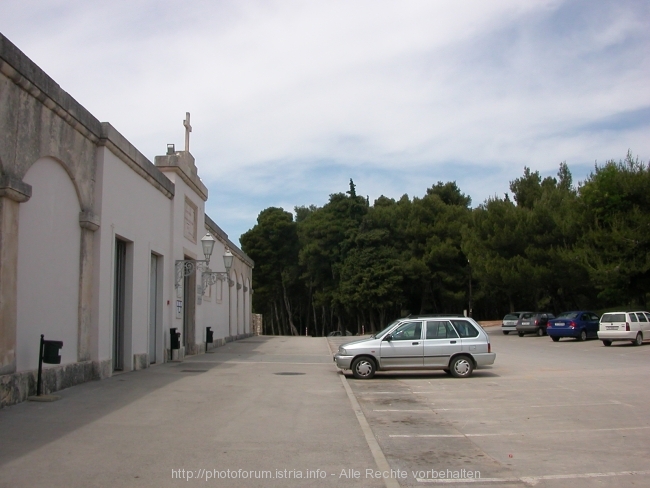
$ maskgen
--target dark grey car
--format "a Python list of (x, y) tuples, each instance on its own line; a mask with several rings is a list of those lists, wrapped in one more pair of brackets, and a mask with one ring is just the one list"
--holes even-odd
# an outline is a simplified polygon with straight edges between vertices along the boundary
[(549, 313), (541, 313), (525, 312), (520, 317), (516, 326), (516, 329), (519, 336), (522, 337), (527, 333), (534, 333), (538, 336), (542, 336), (546, 335), (546, 328), (549, 320), (555, 318), (553, 314)]
[(520, 317), (525, 313), (533, 313), (531, 312), (511, 312), (506, 315), (503, 319), (501, 329), (504, 335), (508, 335), (511, 332), (516, 332), (516, 326), (518, 322)]

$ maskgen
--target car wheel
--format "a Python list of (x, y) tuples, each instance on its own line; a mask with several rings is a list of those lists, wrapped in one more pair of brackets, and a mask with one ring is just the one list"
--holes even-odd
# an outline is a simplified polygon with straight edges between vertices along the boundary
[(610, 340), (603, 340), (603, 345), (608, 347), (612, 345), (612, 341)]
[(578, 341), (585, 341), (587, 338), (587, 334), (585, 330), (581, 330), (579, 335), (577, 338)]
[(641, 346), (643, 342), (643, 339), (641, 333), (638, 333), (634, 341), (633, 340), (633, 345), (637, 346)]
[(361, 357), (354, 360), (351, 366), (352, 371), (355, 378), (360, 379), (369, 379), (373, 377), (375, 373), (376, 369), (375, 364), (371, 359), (365, 357)]
[(557, 337), (553, 336), (550, 338), (554, 341), (552, 342), (558, 342), (560, 339), (560, 337)]
[(523, 337), (524, 336), (524, 332), (519, 331), (518, 333), (519, 337)]
[(508, 335), (509, 333), (509, 331), (503, 331), (504, 336), (505, 335)]
[(458, 356), (451, 360), (450, 367), (450, 372), (453, 377), (460, 378), (465, 378), (471, 376), (474, 368), (473, 364), (470, 358), (466, 356)]
[(544, 329), (541, 327), (537, 329), (537, 336), (540, 337), (544, 336), (545, 334), (545, 329)]

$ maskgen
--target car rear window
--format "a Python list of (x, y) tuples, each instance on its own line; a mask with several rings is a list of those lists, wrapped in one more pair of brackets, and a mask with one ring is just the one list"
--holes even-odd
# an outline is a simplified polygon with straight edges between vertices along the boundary
[(623, 313), (604, 313), (601, 319), (601, 322), (626, 322), (625, 314)]
[(479, 334), (478, 330), (469, 322), (464, 320), (451, 320), (454, 326), (461, 338), (477, 337)]
[(523, 319), (529, 319), (533, 317), (535, 315), (532, 313), (525, 313), (520, 317)]
[(555, 318), (562, 319), (560, 318), (574, 319), (578, 317), (579, 313), (577, 312), (565, 312), (560, 314)]
[(516, 320), (519, 318), (519, 314), (507, 314), (504, 318), (503, 320)]

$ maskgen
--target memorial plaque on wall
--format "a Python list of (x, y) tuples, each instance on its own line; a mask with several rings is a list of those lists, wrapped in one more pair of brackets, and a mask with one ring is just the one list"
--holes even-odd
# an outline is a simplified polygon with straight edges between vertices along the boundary
[(184, 236), (189, 240), (196, 243), (197, 216), (197, 207), (189, 199), (185, 199), (184, 226)]

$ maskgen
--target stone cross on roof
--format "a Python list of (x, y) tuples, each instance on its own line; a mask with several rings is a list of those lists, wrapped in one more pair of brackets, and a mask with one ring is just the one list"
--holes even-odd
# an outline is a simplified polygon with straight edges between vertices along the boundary
[(185, 151), (189, 153), (189, 143), (190, 133), (192, 130), (192, 128), (190, 124), (190, 113), (186, 111), (186, 117), (184, 121), (183, 122), (184, 128), (185, 126)]

